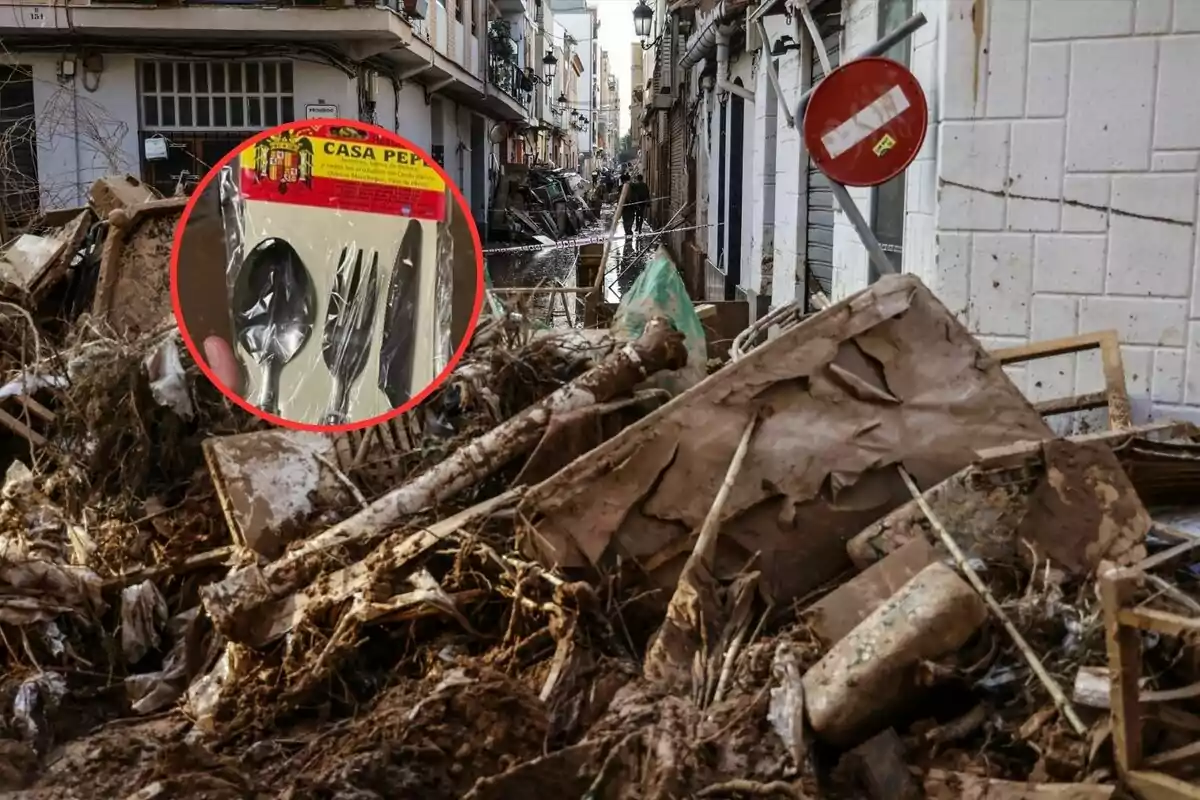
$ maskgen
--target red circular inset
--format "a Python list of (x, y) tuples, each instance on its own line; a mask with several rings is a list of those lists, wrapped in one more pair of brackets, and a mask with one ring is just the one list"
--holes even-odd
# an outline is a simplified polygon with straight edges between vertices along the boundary
[[(483, 254), (481, 240), (468, 203), (457, 186), (440, 165), (421, 148), (409, 141), (381, 127), (350, 119), (322, 119), (292, 122), (266, 129), (249, 138), (217, 162), (197, 184), (175, 230), (170, 261), (170, 286), (174, 315), (186, 347), (204, 375), (230, 400), (252, 414), (283, 427), (298, 430), (328, 433), (348, 432), (383, 423), (419, 405), (446, 380), (462, 358), (470, 342), (482, 311), (485, 290)], [(287, 132), (316, 127), (327, 129), (338, 127), (345, 131), (357, 131), (374, 141), (386, 144), (390, 147), (409, 150), (439, 175), (452, 194), (457, 208), (452, 220), (464, 221), (470, 230), (475, 266), (474, 304), (464, 334), (448, 363), (424, 388), (401, 405), (373, 417), (335, 425), (326, 425), (301, 422), (263, 411), (232, 388), (216, 373), (187, 326), (180, 295), (179, 276), (180, 252), (189, 221), (207, 187), (220, 173), (221, 169), (255, 144)], [(287, 180), (281, 180), (278, 187), (283, 203)], [(462, 256), (455, 253), (455, 261)]]
[(928, 106), (924, 92), (913, 74), (898, 62), (883, 57), (867, 57), (844, 64), (819, 83), (810, 98), (803, 121), (803, 137), (812, 162), (832, 180), (848, 186), (865, 187), (882, 184), (904, 171), (917, 155), (925, 139), (928, 122)]

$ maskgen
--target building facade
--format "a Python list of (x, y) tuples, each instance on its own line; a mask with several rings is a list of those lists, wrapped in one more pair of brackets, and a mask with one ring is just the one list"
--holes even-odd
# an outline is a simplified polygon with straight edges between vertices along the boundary
[[(774, 307), (821, 292), (838, 300), (879, 277), (848, 218), (834, 202), (828, 183), (805, 155), (798, 119), (790, 126), (766, 68), (773, 65), (788, 108), (822, 76), (822, 55), (834, 69), (919, 11), (928, 23), (886, 55), (908, 64), (926, 91), (931, 120), (921, 153), (904, 175), (876, 188), (850, 191), (896, 268), (919, 275), (988, 347), (1003, 347), (1103, 329), (1119, 331), (1129, 392), (1139, 417), (1200, 418), (1200, 255), (1196, 231), (1200, 153), (1199, 105), (1187, 99), (1189, 78), (1200, 66), (1200, 3), (1193, 0), (990, 0), (818, 0), (809, 4), (822, 38), (819, 50), (781, 3), (702, 3), (694, 30), (682, 46), (695, 55), (690, 93), (697, 136), (696, 212), (704, 233), (695, 237), (708, 269), (728, 276), (727, 296), (765, 297)], [(1104, 381), (1094, 353), (1037, 361), (1008, 371), (1033, 401), (1097, 391)], [(744, 21), (762, 10), (768, 41)]]
[(590, 175), (593, 169), (596, 133), (595, 117), (599, 102), (599, 86), (598, 77), (600, 48), (598, 42), (600, 23), (596, 8), (589, 6), (587, 0), (545, 0), (559, 22), (576, 43), (576, 54), (579, 60), (579, 90), (571, 109), (588, 120), (586, 125), (576, 125), (572, 132), (575, 139), (577, 158), (574, 168), (584, 175)]
[[(301, 0), (286, 6), (243, 0), (132, 4), (92, 0), (69, 0), (64, 4), (19, 0), (0, 9), (0, 135), (7, 139), (1, 166), (5, 218), (16, 224), (34, 212), (82, 205), (92, 182), (103, 174), (130, 171), (168, 193), (187, 175), (200, 175), (250, 134), (285, 121), (337, 116), (371, 122), (396, 132), (431, 154), (461, 187), (477, 220), (485, 219), (495, 171), (514, 155), (505, 138), (530, 127), (549, 87), (541, 81), (544, 50), (534, 51), (533, 0), (399, 0), (334, 4)], [(147, 158), (149, 139), (167, 140), (167, 157)]]
[(642, 139), (642, 119), (645, 109), (646, 71), (644, 63), (646, 53), (639, 41), (633, 41), (630, 46), (631, 63), (630, 76), (630, 128), (626, 132), (630, 138), (631, 145), (634, 149), (636, 158), (640, 168), (644, 171)]

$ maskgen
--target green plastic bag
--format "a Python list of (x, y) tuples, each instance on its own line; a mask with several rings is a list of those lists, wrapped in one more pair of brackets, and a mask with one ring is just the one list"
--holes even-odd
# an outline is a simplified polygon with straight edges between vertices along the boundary
[(656, 317), (667, 317), (684, 336), (689, 363), (680, 371), (659, 373), (646, 382), (677, 395), (703, 380), (707, 374), (707, 345), (703, 326), (676, 266), (665, 248), (659, 247), (632, 286), (623, 296), (615, 315), (611, 330), (615, 338), (624, 341), (632, 341), (640, 336), (649, 320)]

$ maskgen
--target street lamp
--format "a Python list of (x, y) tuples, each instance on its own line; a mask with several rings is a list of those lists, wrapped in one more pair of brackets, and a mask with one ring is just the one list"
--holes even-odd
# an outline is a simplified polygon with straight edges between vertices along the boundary
[(642, 40), (644, 48), (647, 39), (649, 39), (651, 32), (654, 13), (652, 9), (648, 6), (645, 0), (639, 0), (633, 11), (635, 34)]
[(553, 51), (548, 51), (544, 56), (542, 60), (546, 76), (547, 83), (554, 80), (558, 59), (554, 56)]

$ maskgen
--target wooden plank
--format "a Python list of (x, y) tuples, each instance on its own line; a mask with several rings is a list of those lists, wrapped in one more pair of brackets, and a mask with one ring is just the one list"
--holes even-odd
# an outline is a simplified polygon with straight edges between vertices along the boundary
[(1146, 767), (1157, 768), (1173, 767), (1200, 761), (1200, 740), (1186, 745), (1146, 757), (1143, 762)]
[[(1114, 450), (1120, 449), (1136, 436), (1148, 436), (1153, 435), (1171, 438), (1187, 435), (1193, 427), (1190, 423), (1172, 422), (1162, 422), (1140, 426), (1132, 430), (1116, 431), (1104, 430), (1068, 437), (1073, 442), (1103, 441)], [(974, 463), (979, 469), (1005, 469), (1031, 462), (1040, 462), (1042, 445), (1041, 441), (1022, 441), (1010, 445), (981, 449), (977, 451), (977, 459)]]
[(991, 355), (1004, 365), (1017, 364), (1029, 361), (1101, 348), (1101, 333), (1087, 333), (991, 351)]
[(1174, 546), (1149, 557), (1140, 562), (1136, 567), (1140, 571), (1149, 571), (1164, 565), (1190, 552), (1200, 546), (1200, 537), (1186, 540)]
[(1132, 417), (1131, 406), (1127, 391), (1125, 372), (1120, 344), (1115, 331), (1108, 330), (1100, 334), (1101, 363), (1108, 397), (1109, 427), (1114, 430), (1124, 430), (1132, 427)]
[(1189, 633), (1200, 633), (1200, 618), (1190, 618), (1162, 610), (1138, 607), (1122, 609), (1118, 614), (1119, 621), (1123, 625), (1176, 637)]
[(1129, 788), (1144, 800), (1200, 800), (1200, 787), (1158, 772), (1137, 770), (1129, 772), (1125, 777), (1125, 781)]
[(1109, 402), (1109, 396), (1105, 391), (1086, 394), (1044, 401), (1034, 404), (1035, 409), (1043, 416), (1050, 416), (1100, 408), (1107, 406)]
[(604, 243), (595, 281), (586, 297), (586, 302), (584, 316), (584, 327), (595, 327), (597, 323), (599, 306), (604, 300), (605, 289), (604, 282), (608, 258), (608, 254), (621, 222), (621, 214), (626, 201), (630, 184), (626, 183), (621, 190), (614, 211), (613, 221)]
[(21, 396), (18, 399), (30, 413), (38, 417), (47, 422), (52, 423), (56, 420), (56, 415), (47, 408), (31, 397)]
[(30, 444), (37, 447), (41, 447), (46, 445), (47, 441), (43, 436), (29, 427), (24, 423), (15, 417), (0, 409), (0, 424), (27, 440)]
[(1141, 636), (1139, 630), (1123, 625), (1120, 620), (1121, 610), (1132, 598), (1135, 587), (1135, 580), (1129, 571), (1104, 570), (1102, 566), (1100, 577), (1101, 600), (1103, 607), (1111, 684), (1110, 697), (1114, 758), (1118, 774), (1123, 779), (1140, 764), (1143, 755), (1142, 724), (1139, 700), (1141, 656)]
[(1162, 705), (1154, 708), (1149, 716), (1166, 726), (1191, 732), (1200, 733), (1200, 716), (1168, 705)]
[(1096, 349), (1100, 350), (1102, 370), (1105, 382), (1104, 403), (1099, 403), (1097, 394), (1047, 401), (1038, 405), (1038, 410), (1045, 415), (1059, 414), (1107, 405), (1109, 413), (1109, 427), (1114, 430), (1125, 430), (1132, 426), (1131, 406), (1128, 397), (1120, 345), (1115, 331), (1106, 330), (997, 350), (991, 353), (1002, 365), (1020, 364), (1024, 362)]

